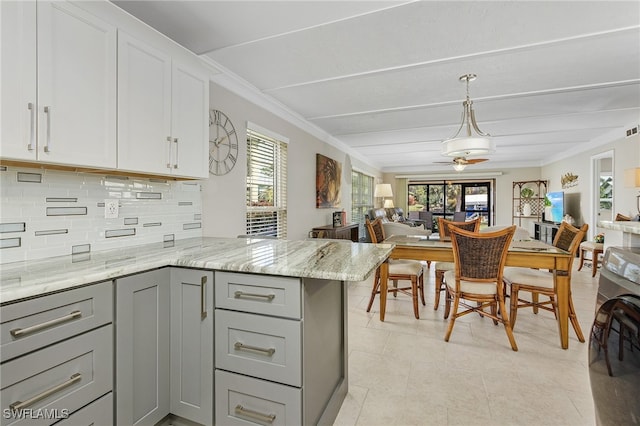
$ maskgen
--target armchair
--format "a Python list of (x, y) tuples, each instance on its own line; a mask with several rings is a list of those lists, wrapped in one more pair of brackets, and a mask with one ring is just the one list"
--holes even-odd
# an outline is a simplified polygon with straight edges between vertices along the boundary
[(380, 217), (386, 236), (397, 235), (416, 235), (429, 236), (432, 232), (416, 225), (418, 224), (405, 218), (404, 213), (402, 208), (378, 208), (376, 209), (370, 209), (367, 216), (371, 222)]

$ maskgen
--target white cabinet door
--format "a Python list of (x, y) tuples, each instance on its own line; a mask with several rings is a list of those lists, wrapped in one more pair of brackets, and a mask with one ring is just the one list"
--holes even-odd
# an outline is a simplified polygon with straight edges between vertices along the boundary
[(36, 157), (36, 9), (35, 2), (3, 1), (0, 5), (0, 103), (0, 156), (5, 158), (34, 161)]
[(173, 174), (178, 176), (208, 178), (208, 149), (209, 127), (208, 111), (209, 99), (209, 84), (207, 75), (201, 69), (174, 62), (172, 77), (172, 133), (174, 145)]
[(169, 374), (170, 362), (170, 292), (168, 270), (165, 268), (116, 280), (116, 425), (153, 425), (169, 414), (170, 404)]
[(116, 28), (68, 2), (52, 1), (41, 1), (37, 3), (38, 97), (38, 160), (42, 162), (106, 168), (116, 168)]
[(166, 54), (120, 31), (118, 40), (118, 169), (158, 174), (171, 174), (171, 151), (173, 143), (171, 137), (171, 58)]
[(214, 317), (213, 294), (213, 272), (207, 271), (171, 268), (171, 385), (171, 413), (197, 423), (208, 425), (213, 424), (213, 377), (214, 373), (213, 358), (213, 321)]

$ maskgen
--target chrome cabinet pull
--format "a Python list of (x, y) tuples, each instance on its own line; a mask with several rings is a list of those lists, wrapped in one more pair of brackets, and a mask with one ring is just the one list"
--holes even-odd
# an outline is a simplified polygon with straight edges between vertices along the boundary
[(30, 112), (30, 130), (29, 143), (27, 147), (30, 152), (34, 149), (35, 126), (35, 111), (34, 104), (30, 102), (29, 104), (28, 102), (28, 109)]
[(48, 153), (51, 152), (51, 107), (49, 106), (45, 106), (44, 108), (44, 112), (46, 115), (46, 143), (43, 151)]
[(54, 319), (38, 324), (25, 328), (18, 328), (10, 330), (10, 334), (14, 337), (19, 337), (33, 333), (49, 327), (73, 320), (82, 316), (82, 311), (76, 310), (64, 316)]
[(172, 140), (171, 136), (167, 136), (166, 141), (167, 139), (168, 145), (167, 158), (167, 162), (166, 167), (170, 169), (171, 167), (171, 151), (172, 153), (171, 146)]
[(11, 410), (19, 411), (26, 408), (43, 399), (68, 387), (77, 382), (81, 380), (82, 377), (80, 373), (76, 373), (71, 376), (69, 380), (54, 386), (51, 388), (42, 392), (23, 402), (21, 401), (17, 401), (9, 405)]
[(264, 422), (271, 423), (275, 420), (276, 416), (275, 414), (265, 414), (252, 410), (244, 408), (242, 405), (238, 404), (235, 408), (235, 414), (240, 415), (254, 419)]
[(206, 302), (206, 288), (207, 278), (208, 277), (204, 276), (201, 279), (201, 295), (200, 293), (201, 299), (201, 304), (200, 308), (201, 312), (201, 319), (205, 319), (207, 317)]
[(262, 352), (268, 355), (268, 356), (272, 356), (275, 353), (276, 349), (274, 348), (262, 348), (254, 346), (246, 345), (240, 342), (236, 342), (233, 347), (237, 350), (252, 351), (258, 352)]
[(274, 299), (276, 295), (272, 294), (267, 294), (267, 295), (252, 293), (247, 293), (240, 291), (235, 291), (234, 295), (236, 299), (237, 298), (247, 297), (260, 298), (265, 298), (269, 300), (270, 301)]
[(178, 169), (178, 155), (179, 147), (178, 142), (179, 142), (178, 138), (174, 138), (173, 141), (175, 144), (175, 163), (173, 167), (174, 169)]

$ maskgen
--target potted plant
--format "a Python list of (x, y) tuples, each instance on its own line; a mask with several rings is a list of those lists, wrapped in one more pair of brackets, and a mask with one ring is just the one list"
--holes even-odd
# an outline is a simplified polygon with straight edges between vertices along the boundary
[(528, 187), (525, 187), (521, 189), (521, 197), (526, 200), (522, 208), (522, 214), (525, 216), (530, 216), (531, 214), (531, 206), (529, 202), (528, 201), (530, 198), (534, 196), (534, 190)]

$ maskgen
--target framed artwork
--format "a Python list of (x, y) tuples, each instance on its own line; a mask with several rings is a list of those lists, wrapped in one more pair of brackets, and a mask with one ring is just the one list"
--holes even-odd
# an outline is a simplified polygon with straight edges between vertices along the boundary
[(320, 154), (316, 154), (316, 208), (331, 208), (340, 207), (341, 203), (341, 174), (342, 168), (341, 163), (337, 161)]

